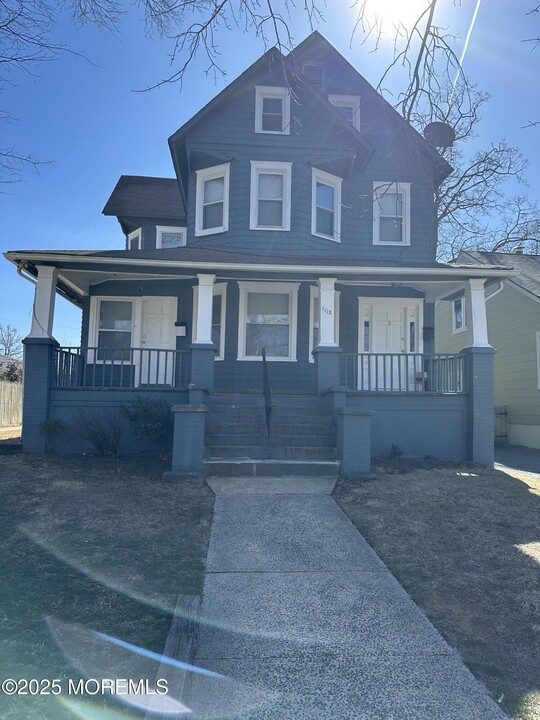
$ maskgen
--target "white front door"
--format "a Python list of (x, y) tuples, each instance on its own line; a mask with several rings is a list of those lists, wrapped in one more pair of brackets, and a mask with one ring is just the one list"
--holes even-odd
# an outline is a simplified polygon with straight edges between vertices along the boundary
[(416, 362), (414, 353), (421, 352), (421, 335), (419, 331), (422, 321), (422, 302), (393, 299), (373, 299), (369, 300), (360, 298), (359, 352), (364, 354), (358, 360), (358, 389), (365, 390), (392, 391), (415, 390), (415, 372)]
[(177, 315), (177, 299), (173, 297), (143, 297), (141, 304), (141, 349), (139, 361), (138, 385), (172, 385), (174, 377), (175, 357), (173, 350), (175, 349), (175, 323)]

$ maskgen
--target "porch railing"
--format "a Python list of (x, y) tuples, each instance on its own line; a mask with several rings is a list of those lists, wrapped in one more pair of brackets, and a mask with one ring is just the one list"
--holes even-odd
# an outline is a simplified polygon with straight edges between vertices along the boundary
[(349, 390), (415, 393), (422, 392), (449, 393), (462, 393), (466, 391), (464, 375), (464, 359), (462, 355), (448, 354), (382, 353), (362, 353), (360, 354), (343, 354), (340, 359), (340, 383)]
[(62, 347), (55, 350), (54, 387), (109, 389), (129, 388), (138, 389), (184, 389), (188, 387), (190, 370), (190, 351), (185, 351), (144, 348), (130, 348), (122, 349), (87, 347)]

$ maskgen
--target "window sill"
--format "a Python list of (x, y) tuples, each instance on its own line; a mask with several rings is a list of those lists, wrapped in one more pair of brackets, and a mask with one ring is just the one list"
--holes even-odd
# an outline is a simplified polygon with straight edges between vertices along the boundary
[[(269, 362), (297, 362), (297, 358), (285, 357), (275, 357), (267, 356), (266, 359)], [(262, 356), (246, 356), (242, 357), (237, 357), (237, 361), (249, 361), (262, 362)]]
[(337, 243), (341, 244), (341, 239), (339, 238), (334, 237), (325, 235), (321, 233), (313, 232), (312, 231), (312, 236), (331, 241)]
[(222, 233), (227, 232), (228, 228), (226, 227), (221, 227), (217, 228), (213, 228), (205, 230), (195, 230), (195, 237), (201, 237), (209, 235), (213, 235)]

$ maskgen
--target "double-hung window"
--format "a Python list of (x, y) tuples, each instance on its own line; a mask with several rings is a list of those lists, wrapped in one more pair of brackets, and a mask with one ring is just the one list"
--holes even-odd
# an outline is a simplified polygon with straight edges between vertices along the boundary
[(290, 230), (291, 182), (291, 163), (251, 161), (251, 192), (250, 215), (250, 229), (283, 230)]
[(171, 226), (156, 226), (156, 248), (163, 248), (161, 249), (181, 247), (186, 245), (186, 228)]
[(97, 360), (109, 362), (114, 361), (125, 361), (130, 359), (130, 350), (132, 342), (133, 318), (133, 301), (127, 300), (109, 299), (111, 300), (100, 299), (97, 320)]
[(356, 96), (340, 95), (329, 95), (328, 97), (329, 101), (344, 118), (348, 121), (360, 132), (360, 97)]
[(255, 119), (255, 133), (282, 134), (290, 134), (290, 94), (288, 89), (284, 87), (262, 86), (256, 86)]
[(239, 282), (240, 292), (238, 345), (238, 360), (261, 360), (263, 348), (269, 360), (296, 361), (296, 324), (298, 283), (269, 283)]
[(406, 246), (410, 245), (410, 184), (398, 182), (375, 182), (374, 187), (374, 204), (373, 208), (374, 230), (373, 241), (375, 245), (399, 245)]
[(318, 236), (335, 241), (340, 243), (341, 219), (341, 178), (313, 168), (312, 173), (312, 234)]
[(195, 236), (201, 236), (228, 231), (229, 200), (229, 186), (230, 164), (228, 163), (197, 171), (196, 205), (195, 222)]
[(465, 312), (465, 298), (461, 297), (454, 300), (452, 304), (452, 315), (453, 333), (458, 333), (463, 331), (466, 329)]

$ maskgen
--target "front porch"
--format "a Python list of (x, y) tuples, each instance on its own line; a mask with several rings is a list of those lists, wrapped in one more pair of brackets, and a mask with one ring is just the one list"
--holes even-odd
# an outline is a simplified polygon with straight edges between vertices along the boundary
[[(341, 461), (362, 444), (370, 446), (366, 452), (387, 455), (395, 445), (405, 454), (468, 458), (491, 464), (492, 348), (488, 345), (483, 286), (495, 275), (491, 268), (419, 267), (387, 267), (333, 266), (320, 258), (320, 269), (283, 262), (279, 265), (252, 262), (250, 271), (234, 262), (216, 263), (213, 272), (202, 272), (195, 262), (182, 261), (182, 274), (174, 261), (143, 269), (137, 259), (129, 259), (129, 269), (114, 273), (102, 257), (97, 268), (88, 256), (74, 263), (71, 258), (56, 266), (35, 264), (37, 279), (32, 331), (25, 341), (27, 378), (23, 447), (34, 452), (43, 450), (38, 425), (47, 417), (61, 417), (67, 423), (78, 405), (117, 406), (136, 396), (162, 397), (174, 407), (177, 426), (173, 466), (181, 472), (200, 471), (204, 456), (215, 456), (215, 446), (205, 428), (213, 427), (213, 436), (227, 436), (217, 425), (226, 408), (213, 400), (219, 395), (234, 404), (239, 395), (259, 398), (263, 422), (282, 396), (290, 396), (301, 409), (301, 398), (317, 397), (317, 412), (335, 434), (334, 455)], [(469, 347), (458, 354), (437, 354), (434, 342), (434, 302), (451, 301), (463, 296)], [(81, 346), (61, 348), (52, 337), (55, 291), (69, 287), (78, 289), (83, 314)], [(267, 456), (292, 457), (297, 437), (312, 449), (318, 440), (307, 433), (276, 433), (268, 423), (265, 432), (249, 446), (238, 439), (237, 446)], [(298, 427), (309, 427), (310, 411), (301, 411), (294, 420)], [(78, 444), (70, 438), (65, 448), (74, 451)], [(327, 437), (321, 447), (332, 447)]]

